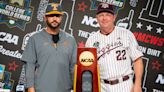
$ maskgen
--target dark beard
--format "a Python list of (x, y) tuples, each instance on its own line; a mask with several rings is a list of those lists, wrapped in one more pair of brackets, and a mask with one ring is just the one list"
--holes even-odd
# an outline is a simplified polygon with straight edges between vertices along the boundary
[(59, 28), (60, 24), (59, 22), (58, 25), (54, 27), (55, 26), (50, 25), (52, 24), (47, 21), (46, 22), (47, 26), (50, 28), (55, 30), (55, 29)]

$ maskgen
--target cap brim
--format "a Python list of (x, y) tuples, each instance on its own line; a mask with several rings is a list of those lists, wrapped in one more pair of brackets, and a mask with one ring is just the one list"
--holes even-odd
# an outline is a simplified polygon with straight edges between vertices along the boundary
[(58, 14), (63, 15), (63, 13), (58, 11), (52, 11), (45, 14), (45, 15)]
[(106, 12), (110, 13), (114, 15), (114, 12), (110, 10), (100, 10), (95, 14), (103, 13), (101, 12)]

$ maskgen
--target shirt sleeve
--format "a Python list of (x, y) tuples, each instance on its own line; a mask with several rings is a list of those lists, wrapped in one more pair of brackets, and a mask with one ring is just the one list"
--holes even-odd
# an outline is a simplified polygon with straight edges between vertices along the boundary
[(35, 45), (34, 41), (32, 37), (30, 37), (24, 51), (23, 52), (21, 60), (27, 62), (31, 63), (35, 63), (36, 61), (36, 54)]
[(77, 45), (75, 39), (73, 39), (73, 47), (70, 63), (71, 61), (70, 65), (70, 69), (71, 77), (72, 83), (74, 79), (74, 68), (77, 61)]
[(25, 67), (25, 71), (26, 83), (26, 88), (33, 87), (34, 87), (34, 81), (35, 77), (34, 79), (35, 71), (35, 64), (31, 63), (26, 63)]
[(26, 88), (28, 88), (34, 86), (34, 79), (35, 73), (34, 75), (35, 71), (35, 68), (36, 56), (34, 40), (30, 37), (27, 44), (25, 49), (22, 55), (22, 56), (21, 60), (25, 62), (25, 70), (26, 84)]
[(142, 56), (143, 56), (143, 54), (138, 48), (139, 46), (137, 41), (135, 37), (131, 31), (129, 31), (129, 36), (128, 34), (129, 38), (128, 38), (130, 42), (130, 44), (129, 53), (132, 60), (134, 61), (138, 58)]

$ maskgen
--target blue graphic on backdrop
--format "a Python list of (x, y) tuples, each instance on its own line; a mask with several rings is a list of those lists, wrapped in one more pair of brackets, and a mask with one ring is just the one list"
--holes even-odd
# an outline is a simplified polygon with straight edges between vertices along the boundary
[(10, 28), (14, 27), (18, 27), (20, 29), (24, 31), (25, 29), (26, 24), (31, 22), (32, 19), (33, 9), (30, 5), (31, 1), (29, 0), (10, 0), (9, 2), (1, 1), (0, 2), (0, 23), (3, 24), (3, 23), (8, 25)]

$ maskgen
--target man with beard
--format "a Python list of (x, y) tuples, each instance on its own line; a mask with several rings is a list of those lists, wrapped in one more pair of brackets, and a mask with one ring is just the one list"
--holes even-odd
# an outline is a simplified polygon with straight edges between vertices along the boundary
[(46, 28), (30, 37), (27, 45), (25, 51), (24, 49), (23, 55), (21, 59), (23, 61), (26, 63), (26, 87), (28, 88), (28, 92), (70, 92), (72, 88), (73, 80), (73, 76), (74, 66), (76, 62), (77, 45), (75, 39), (70, 35), (64, 32), (60, 29), (60, 25), (62, 20), (63, 14), (62, 10), (60, 5), (56, 3), (50, 3), (52, 4), (48, 4), (44, 19), (47, 25), (47, 27)]

